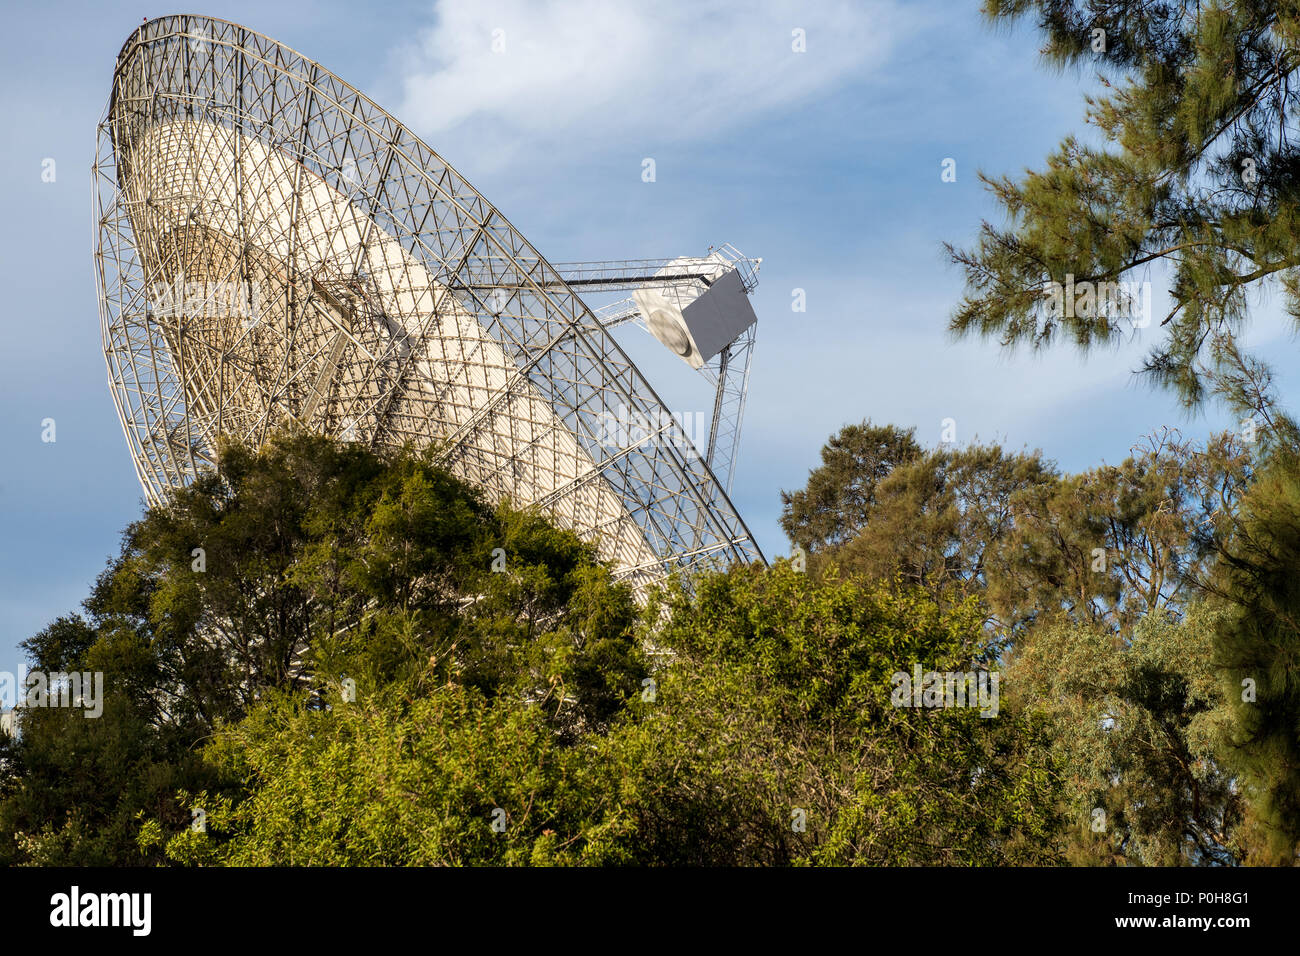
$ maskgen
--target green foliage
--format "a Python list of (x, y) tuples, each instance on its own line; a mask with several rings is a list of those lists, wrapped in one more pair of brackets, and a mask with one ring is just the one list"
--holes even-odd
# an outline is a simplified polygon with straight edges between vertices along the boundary
[(1260, 472), (1246, 495), (1214, 573), (1213, 590), (1225, 610), (1215, 627), (1215, 654), (1223, 680), (1223, 692), (1234, 713), (1228, 756), (1252, 801), (1258, 823), (1259, 861), (1295, 863), (1300, 854), (1300, 507), (1300, 459), (1282, 450)]
[(108, 630), (100, 635), (80, 617), (61, 618), (22, 645), (32, 656), (33, 670), (105, 672), (103, 714), (92, 720), (79, 708), (28, 708), (20, 710), (20, 737), (0, 743), (0, 765), (9, 770), (0, 780), (0, 862), (8, 864), (103, 866), (162, 862), (161, 852), (143, 857), (134, 846), (138, 812), (145, 812), (169, 824), (179, 824), (182, 814), (173, 797), (178, 788), (202, 785), (213, 779), (213, 773), (191, 749), (194, 737), (176, 725), (157, 722), (158, 703), (148, 698), (158, 673), (154, 656), (129, 632)]
[[(1210, 623), (1222, 619), (1217, 606), (1198, 602), (1254, 468), (1242, 443), (1225, 434), (1194, 447), (1169, 430), (1154, 436), (1117, 466), (1103, 465), (1075, 475), (1062, 475), (1039, 457), (979, 445), (922, 452), (885, 470), (869, 463), (858, 473), (848, 462), (812, 473), (810, 486), (871, 484), (872, 494), (856, 498), (858, 512), (838, 519), (859, 531), (844, 540), (818, 542), (809, 570), (833, 578), (844, 570), (878, 580), (897, 579), (926, 590), (938, 607), (976, 606), (984, 623), (985, 659), (1005, 665), (1008, 698), (1038, 719), (1045, 747), (1065, 774), (1060, 842), (1074, 863), (1232, 863), (1248, 857), (1256, 844), (1254, 815), (1237, 788), (1226, 741), (1232, 720), (1208, 638)], [(1092, 832), (1092, 810), (1106, 813), (1106, 833)], [(847, 496), (823, 490), (824, 500), (847, 500)]]
[(1037, 629), (1007, 670), (1008, 691), (1020, 704), (1045, 715), (1058, 759), (1064, 769), (1070, 860), (1077, 864), (1129, 862), (1156, 866), (1237, 862), (1246, 856), (1245, 804), (1222, 757), (1223, 739), (1233, 721), (1213, 661), (1212, 631), (1220, 611), (1197, 603), (1180, 622), (1160, 613), (1143, 616), (1128, 640), (1098, 625), (1058, 623)]
[[(222, 467), (133, 525), (78, 617), (62, 618), (23, 644), (38, 669), (104, 671), (107, 694), (102, 719), (63, 709), (26, 709), (19, 739), (0, 741), (0, 859), (13, 864), (345, 865), (926, 865), (1275, 862), (1293, 853), (1295, 808), (1294, 569), (1300, 556), (1300, 466), (1277, 449), (1255, 482), (1250, 456), (1227, 436), (1195, 448), (1165, 433), (1118, 465), (1065, 476), (1040, 457), (986, 445), (923, 451), (908, 432), (862, 424), (833, 439), (806, 490), (785, 495), (787, 527), (810, 551), (809, 574), (782, 563), (675, 581), (641, 609), (586, 544), (532, 512), (488, 504), (421, 454), (372, 452), (303, 436), (281, 436), (259, 451), (225, 448)], [(894, 699), (897, 674), (997, 672), (1001, 676), (996, 717), (971, 706), (907, 707)], [(1258, 680), (1258, 703), (1238, 702), (1240, 676)]]
[(1268, 369), (1237, 346), (1248, 317), (1248, 293), (1267, 284), (1280, 284), (1289, 313), (1300, 318), (1300, 263), (1294, 239), (1300, 215), (1300, 159), (1292, 126), (1300, 17), (1291, 5), (1232, 0), (1203, 4), (1152, 4), (1137, 0), (987, 0), (983, 9), (994, 23), (1036, 19), (1048, 62), (1097, 72), (1105, 92), (1088, 100), (1087, 119), (1107, 145), (1094, 147), (1068, 136), (1040, 170), (1029, 171), (1020, 179), (982, 177), (1010, 221), (1004, 229), (985, 221), (978, 242), (970, 249), (948, 248), (953, 261), (965, 270), (967, 294), (951, 318), (951, 330), (1040, 348), (1062, 339), (1085, 350), (1118, 340), (1132, 329), (1121, 308), (1081, 309), (1073, 315), (1046, 308), (1044, 283), (1146, 281), (1153, 263), (1166, 271), (1174, 307), (1166, 316), (1147, 316), (1150, 331), (1163, 335), (1145, 363), (1148, 374), (1193, 406), (1215, 392), (1239, 409), (1259, 412), (1270, 426), (1293, 433), (1291, 422), (1273, 410)]
[(89, 620), (64, 618), (23, 644), (38, 669), (103, 671), (108, 699), (102, 718), (86, 719), (78, 709), (26, 709), (18, 739), (1, 743), (0, 859), (18, 863), (121, 864), (162, 861), (163, 840), (137, 841), (141, 813), (163, 834), (188, 825), (191, 814), (176, 793), (210, 791), (233, 801), (240, 789), (227, 764), (203, 760), (198, 745), (257, 712), (263, 701), (291, 700), (312, 712), (347, 677), (365, 694), (382, 689), (417, 695), (450, 681), (484, 698), (506, 697), (534, 702), (543, 732), (562, 740), (605, 725), (644, 674), (645, 663), (632, 634), (637, 612), (628, 589), (613, 582), (591, 547), (528, 512), (486, 506), (475, 491), (413, 452), (387, 455), (306, 436), (280, 436), (257, 452), (237, 446), (223, 448), (220, 474), (205, 475), (127, 529), (121, 553), (101, 575), (85, 605)]
[[(592, 770), (583, 751), (560, 746), (541, 707), (491, 702), (473, 688), (448, 683), (405, 701), (394, 691), (320, 709), (286, 696), (268, 701), (221, 735), (207, 754), (228, 776), (248, 782), (247, 794), (236, 800), (218, 793), (180, 794), (186, 804), (206, 810), (206, 832), (182, 831), (165, 840), (169, 857), (186, 864), (267, 865), (511, 865), (577, 863), (599, 850), (602, 829), (589, 823), (599, 809), (595, 793), (583, 785)], [(163, 842), (164, 829), (152, 826), (141, 835), (145, 844)]]
[[(977, 598), (990, 625), (1008, 637), (1020, 633), (1033, 621), (1062, 616), (1126, 630), (1148, 611), (1185, 601), (1192, 579), (1205, 573), (1213, 537), (1228, 526), (1232, 509), (1250, 475), (1249, 457), (1238, 440), (1221, 434), (1196, 449), (1169, 430), (1151, 438), (1118, 466), (1103, 466), (1065, 477), (1037, 453), (1011, 453), (996, 445), (945, 446), (894, 460), (827, 456), (827, 462), (811, 473), (805, 491), (784, 493), (783, 528), (812, 555), (809, 567), (815, 572), (833, 566), (881, 581), (897, 577), (928, 592), (939, 604)], [(828, 442), (828, 449), (849, 446), (862, 431), (890, 432), (865, 426), (848, 426)], [(910, 440), (910, 433), (893, 429), (893, 438), (876, 437), (879, 446)], [(828, 538), (813, 531), (833, 523), (843, 530)]]
[(321, 709), (289, 695), (264, 700), (245, 720), (222, 731), (206, 753), (226, 778), (242, 782), (237, 795), (205, 793), (181, 799), (208, 812), (206, 834), (144, 827), (141, 843), (184, 863), (355, 865), (384, 864), (826, 864), (1051, 862), (1057, 780), (1031, 720), (1005, 712), (988, 719), (969, 709), (916, 711), (891, 705), (891, 674), (919, 662), (929, 669), (967, 668), (980, 651), (979, 619), (970, 606), (945, 613), (922, 595), (865, 588), (857, 581), (817, 584), (783, 566), (770, 570), (741, 569), (703, 579), (694, 598), (679, 588), (670, 593), (667, 618), (651, 608), (644, 623), (662, 659), (645, 693), (623, 698), (617, 721), (569, 739), (554, 731), (547, 702), (503, 691), (492, 698), (465, 684), (390, 685), (345, 703), (334, 694)]
[(867, 420), (860, 425), (847, 426), (829, 440), (821, 452), (822, 465), (811, 473), (807, 488), (793, 492), (782, 492), (783, 512), (781, 520), (783, 529), (793, 542), (811, 553), (851, 540), (861, 529), (861, 518), (875, 503), (877, 483), (900, 465), (920, 457), (921, 448), (914, 438), (914, 430), (905, 431), (892, 426), (874, 426)]
[[(990, 620), (1005, 617), (1004, 627), (1014, 624), (1020, 581), (1009, 590), (998, 590), (1008, 574), (997, 574), (995, 565), (1006, 571), (1017, 517), (1012, 497), (1056, 485), (1056, 468), (1037, 454), (1008, 453), (997, 446), (944, 447), (927, 453), (916, 444), (911, 431), (866, 423), (847, 426), (828, 441), (821, 466), (810, 473), (806, 490), (783, 493), (782, 525), (793, 541), (811, 553), (810, 569), (816, 572), (833, 566), (881, 581), (897, 578), (926, 591), (935, 601), (960, 603), (973, 595), (984, 601)], [(867, 449), (850, 456), (841, 450), (865, 444)]]
[[(678, 590), (669, 596), (670, 615), (653, 640), (673, 656), (658, 673), (656, 703), (620, 744), (634, 749), (646, 783), (627, 806), (637, 820), (640, 858), (679, 863), (731, 863), (868, 865), (1042, 863), (1057, 859), (1052, 835), (1057, 777), (1031, 718), (1004, 710), (987, 719), (971, 708), (914, 709), (891, 704), (892, 675), (920, 663), (925, 670), (970, 671), (985, 649), (978, 611), (969, 603), (944, 612), (921, 592), (869, 586), (859, 579), (817, 581), (782, 564), (768, 571), (741, 569), (702, 581), (694, 598)], [(801, 810), (806, 831), (795, 831), (791, 814)]]

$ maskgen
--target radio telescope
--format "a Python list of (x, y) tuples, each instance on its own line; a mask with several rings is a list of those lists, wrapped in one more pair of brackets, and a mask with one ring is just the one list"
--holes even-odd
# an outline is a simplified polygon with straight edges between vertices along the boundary
[[(293, 426), (371, 446), (434, 446), (442, 465), (495, 500), (536, 507), (589, 541), (638, 592), (673, 571), (764, 560), (729, 496), (756, 322), (749, 299), (759, 264), (726, 245), (699, 257), (551, 265), (476, 190), (429, 147), (363, 94), (299, 53), (235, 23), (196, 16), (170, 16), (146, 22), (130, 36), (117, 58), (109, 104), (99, 127), (93, 186), (100, 316), (110, 387), (140, 482), (151, 504), (214, 465), (218, 435), (258, 445), (277, 427)], [(610, 332), (627, 323), (639, 324), (711, 383), (716, 395), (707, 440), (693, 441)], [(581, 295), (622, 290), (632, 296), (593, 312)]]

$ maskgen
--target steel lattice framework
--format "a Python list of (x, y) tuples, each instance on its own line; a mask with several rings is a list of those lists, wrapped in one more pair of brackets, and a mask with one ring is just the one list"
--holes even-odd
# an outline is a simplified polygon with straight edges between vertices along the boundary
[[(301, 54), (235, 23), (191, 15), (147, 21), (129, 38), (118, 57), (109, 104), (99, 128), (93, 187), (101, 325), (111, 390), (146, 497), (156, 503), (214, 462), (219, 434), (256, 444), (287, 423), (371, 445), (433, 445), (448, 469), (495, 499), (538, 506), (589, 541), (638, 589), (673, 571), (763, 558), (708, 464), (613, 337), (560, 275), (487, 200), (428, 146), (357, 90)], [(608, 422), (627, 411), (663, 426), (621, 447), (608, 446)]]
[[(700, 274), (721, 259), (737, 270), (745, 293), (751, 293), (757, 284), (758, 260), (745, 257), (728, 244), (716, 251), (710, 250), (710, 258), (561, 263), (554, 264), (570, 285), (593, 286), (605, 290), (629, 291), (640, 288), (663, 286), (665, 273), (676, 276), (670, 281), (673, 287), (701, 292), (707, 288), (706, 275)], [(756, 324), (743, 331), (712, 360), (698, 371), (716, 389), (705, 458), (730, 495), (738, 455), (741, 424), (746, 403), (749, 369), (756, 337)], [(629, 298), (614, 302), (595, 310), (595, 316), (609, 330), (633, 321), (649, 333), (648, 326), (635, 301)]]

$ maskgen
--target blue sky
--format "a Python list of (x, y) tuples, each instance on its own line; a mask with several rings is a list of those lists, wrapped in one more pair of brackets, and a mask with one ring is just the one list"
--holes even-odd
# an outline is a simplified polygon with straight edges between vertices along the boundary
[[(1082, 96), (1090, 77), (1045, 70), (1031, 30), (989, 30), (972, 0), (897, 3), (483, 2), (387, 2), (381, 11), (348, 3), (215, 3), (181, 12), (112, 2), (7, 4), (0, 57), (0, 213), (0, 253), (7, 287), (0, 389), (0, 670), (18, 669), (17, 642), (78, 605), (143, 502), (106, 385), (91, 264), (89, 166), (117, 51), (144, 16), (199, 12), (244, 23), (323, 63), (407, 123), (473, 183), (552, 261), (696, 255), (723, 241), (765, 261), (755, 299), (759, 328), (734, 499), (769, 558), (789, 549), (779, 528), (780, 490), (802, 487), (828, 435), (863, 418), (915, 427), (923, 443), (936, 444), (943, 418), (955, 418), (959, 443), (978, 438), (1041, 449), (1068, 471), (1120, 460), (1143, 435), (1168, 423), (1196, 436), (1228, 423), (1216, 412), (1189, 421), (1169, 395), (1151, 390), (1131, 374), (1152, 342), (1141, 338), (1085, 360), (1068, 350), (1006, 356), (989, 343), (950, 341), (944, 327), (962, 288), (939, 243), (969, 243), (982, 217), (997, 215), (975, 172), (1014, 173), (1040, 162), (1065, 133), (1082, 130)], [(692, 373), (646, 338), (627, 342), (662, 395), (682, 411), (709, 407)], [(1269, 302), (1248, 342), (1279, 364), (1284, 398), (1295, 399), (1294, 343)], [(40, 441), (44, 418), (56, 419), (57, 442)], [(957, 182), (941, 181), (943, 159), (956, 159)], [(807, 312), (790, 310), (795, 288), (806, 290)], [(656, 182), (640, 179), (646, 157), (656, 160)], [(796, 28), (806, 35), (806, 53), (790, 49)], [(41, 181), (46, 158), (55, 160), (55, 182)], [(494, 30), (504, 31), (505, 51), (491, 52)]]

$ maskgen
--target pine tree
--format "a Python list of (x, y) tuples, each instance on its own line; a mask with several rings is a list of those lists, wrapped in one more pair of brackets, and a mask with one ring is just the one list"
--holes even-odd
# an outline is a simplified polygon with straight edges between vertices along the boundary
[(1230, 757), (1253, 804), (1259, 825), (1260, 847), (1256, 855), (1261, 862), (1296, 862), (1300, 857), (1300, 585), (1300, 458), (1281, 452), (1256, 477), (1241, 506), (1234, 531), (1215, 570), (1213, 588), (1228, 610), (1215, 629), (1216, 662), (1236, 718), (1230, 731)]
[[(1102, 147), (1068, 136), (1040, 168), (1019, 179), (982, 177), (1011, 221), (1007, 229), (984, 223), (974, 248), (947, 250), (966, 273), (966, 296), (950, 318), (952, 332), (999, 338), (1003, 344), (1043, 347), (1063, 339), (1086, 351), (1142, 328), (1159, 338), (1145, 362), (1145, 373), (1193, 407), (1215, 393), (1239, 409), (1262, 411), (1270, 425), (1291, 428), (1288, 421), (1271, 421), (1269, 369), (1238, 346), (1249, 317), (1248, 294), (1269, 282), (1280, 283), (1289, 315), (1300, 322), (1300, 139), (1295, 124), (1300, 4), (1235, 0), (1193, 4), (1154, 4), (1133, 0), (987, 0), (984, 13), (998, 25), (1033, 17), (1045, 39), (1043, 53), (1051, 65), (1096, 70), (1105, 93), (1087, 97), (1086, 119), (1108, 143)], [(1164, 315), (1140, 315), (1138, 284), (1158, 275), (1167, 269), (1172, 308)]]

